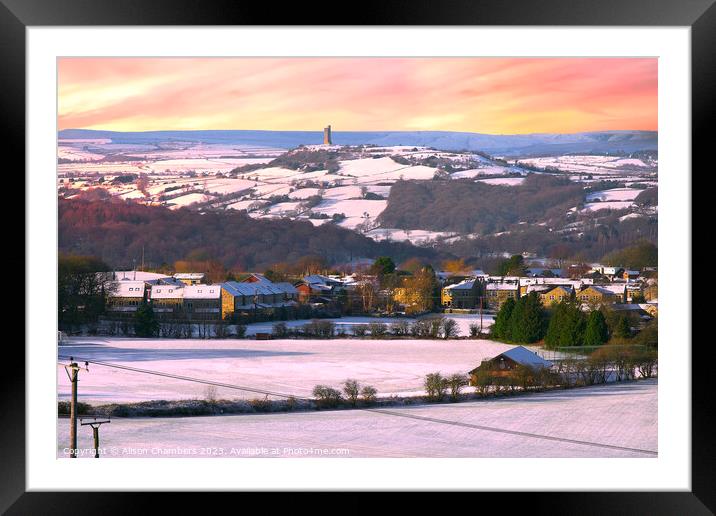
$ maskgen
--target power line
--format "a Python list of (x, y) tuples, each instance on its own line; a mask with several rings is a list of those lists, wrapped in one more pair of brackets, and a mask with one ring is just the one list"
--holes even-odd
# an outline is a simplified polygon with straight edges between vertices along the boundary
[[(197, 378), (184, 376), (163, 372), (144, 369), (112, 363), (86, 359), (85, 361), (92, 364), (146, 374), (170, 378), (197, 383), (232, 389), (285, 398), (294, 398), (312, 402), (312, 398), (300, 397), (277, 392), (232, 384), (230, 384)], [(69, 357), (63, 356), (59, 356), (60, 359), (69, 359)]]
[[(501, 428), (430, 417), (384, 409), (356, 407), (356, 410), (435, 423), (519, 436), (572, 444), (639, 453), (654, 456), (659, 456), (657, 451), (599, 443), (588, 441), (557, 437), (534, 433), (505, 429)], [(298, 396), (272, 391), (203, 379), (144, 369), (107, 362), (78, 358), (92, 364), (144, 374), (159, 376), (208, 385), (284, 398), (306, 401), (316, 401), (312, 398)], [(65, 356), (59, 356), (60, 359), (69, 359)]]

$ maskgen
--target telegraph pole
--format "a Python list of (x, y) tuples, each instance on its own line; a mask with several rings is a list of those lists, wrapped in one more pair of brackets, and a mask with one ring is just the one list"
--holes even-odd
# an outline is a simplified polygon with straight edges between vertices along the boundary
[[(78, 375), (80, 368), (73, 358), (74, 357), (70, 357), (70, 364), (65, 366), (66, 372), (71, 383), (70, 423), (70, 458), (77, 458), (77, 391)], [(85, 369), (87, 369), (88, 363), (85, 361)]]
[(87, 419), (92, 419), (92, 421), (86, 422), (82, 421), (81, 424), (83, 426), (91, 426), (93, 433), (94, 447), (95, 453), (94, 457), (99, 459), (99, 427), (103, 424), (111, 422), (109, 418), (105, 419), (100, 419), (96, 416), (86, 416)]

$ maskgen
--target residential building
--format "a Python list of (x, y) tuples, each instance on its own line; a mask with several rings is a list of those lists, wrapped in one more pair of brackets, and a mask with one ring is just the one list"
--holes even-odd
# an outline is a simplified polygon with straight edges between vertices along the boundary
[(622, 273), (622, 279), (627, 280), (635, 280), (639, 278), (640, 276), (640, 271), (635, 270), (631, 270), (625, 269)]
[(146, 300), (145, 286), (145, 282), (140, 280), (135, 280), (124, 279), (117, 281), (110, 282), (110, 288), (107, 297), (107, 311), (115, 314), (124, 313), (132, 313), (136, 312), (138, 307)]
[(306, 303), (310, 302), (315, 303), (327, 303), (331, 301), (334, 296), (338, 291), (343, 290), (343, 285), (340, 281), (321, 275), (316, 274), (306, 276), (299, 282), (294, 284), (298, 292), (298, 298), (300, 302)]
[(193, 273), (177, 273), (173, 275), (173, 278), (180, 281), (186, 285), (195, 285), (202, 284), (205, 279), (205, 273), (191, 272)]
[(441, 302), (442, 306), (447, 308), (468, 309), (480, 308), (480, 299), (483, 293), (482, 282), (475, 278), (471, 279), (466, 279), (457, 283), (443, 287), (441, 290)]
[(624, 303), (625, 299), (626, 287), (625, 283), (620, 285), (591, 285), (584, 288), (576, 294), (576, 299), (583, 303), (599, 305), (600, 304)]
[(132, 270), (130, 271), (115, 271), (112, 273), (113, 277), (112, 279), (118, 281), (126, 280), (137, 281), (146, 281), (144, 282), (165, 278), (169, 278), (170, 276), (164, 274), (141, 271)]
[(572, 285), (566, 284), (568, 285), (531, 285), (527, 287), (526, 295), (533, 292), (537, 293), (543, 306), (547, 307), (565, 301), (573, 300), (575, 294), (575, 290)]
[(172, 318), (181, 318), (183, 310), (184, 284), (180, 285), (152, 285), (149, 296), (154, 313), (161, 317)]
[(197, 284), (184, 287), (183, 292), (183, 301), (182, 308), (184, 317), (188, 319), (211, 320), (218, 320), (221, 316), (221, 290), (222, 288), (220, 284), (209, 285), (205, 284)]
[(273, 283), (262, 275), (252, 275), (253, 280), (241, 282), (233, 281), (221, 283), (221, 314), (222, 320), (232, 316), (238, 312), (251, 312), (272, 310), (279, 307), (294, 306), (298, 301), (298, 290), (291, 283)]
[(516, 301), (519, 297), (519, 283), (515, 282), (490, 282), (485, 285), (485, 297), (486, 305), (497, 311), (508, 298), (512, 298)]

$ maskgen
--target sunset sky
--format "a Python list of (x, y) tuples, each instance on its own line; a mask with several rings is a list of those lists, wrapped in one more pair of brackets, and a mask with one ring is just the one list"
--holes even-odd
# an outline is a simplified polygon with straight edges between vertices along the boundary
[(337, 131), (390, 130), (437, 130), (505, 134), (547, 132), (562, 133), (626, 129), (657, 130), (657, 59), (649, 58), (70, 58), (59, 59), (59, 129), (78, 128), (126, 131), (223, 129), (320, 130), (329, 123)]

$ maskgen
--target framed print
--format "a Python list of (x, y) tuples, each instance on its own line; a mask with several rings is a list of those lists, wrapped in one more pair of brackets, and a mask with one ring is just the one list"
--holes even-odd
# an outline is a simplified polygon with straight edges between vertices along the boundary
[(40, 512), (58, 500), (81, 500), (74, 512), (106, 512), (107, 495), (88, 491), (116, 491), (118, 509), (138, 500), (136, 491), (441, 491), (520, 492), (539, 512), (592, 513), (709, 514), (715, 506), (706, 349), (692, 342), (692, 238), (692, 171), (707, 160), (706, 129), (713, 113), (715, 9), (711, 2), (586, 4), (552, 1), (538, 6), (456, 2), (444, 6), (362, 5), (348, 25), (321, 8), (270, 11), (256, 5), (188, 2), (63, 4), (3, 0), (1, 19), (8, 149), (23, 149), (26, 209), (26, 368), (11, 368), (3, 399), (16, 424), (4, 425), (3, 510), (17, 514)]

